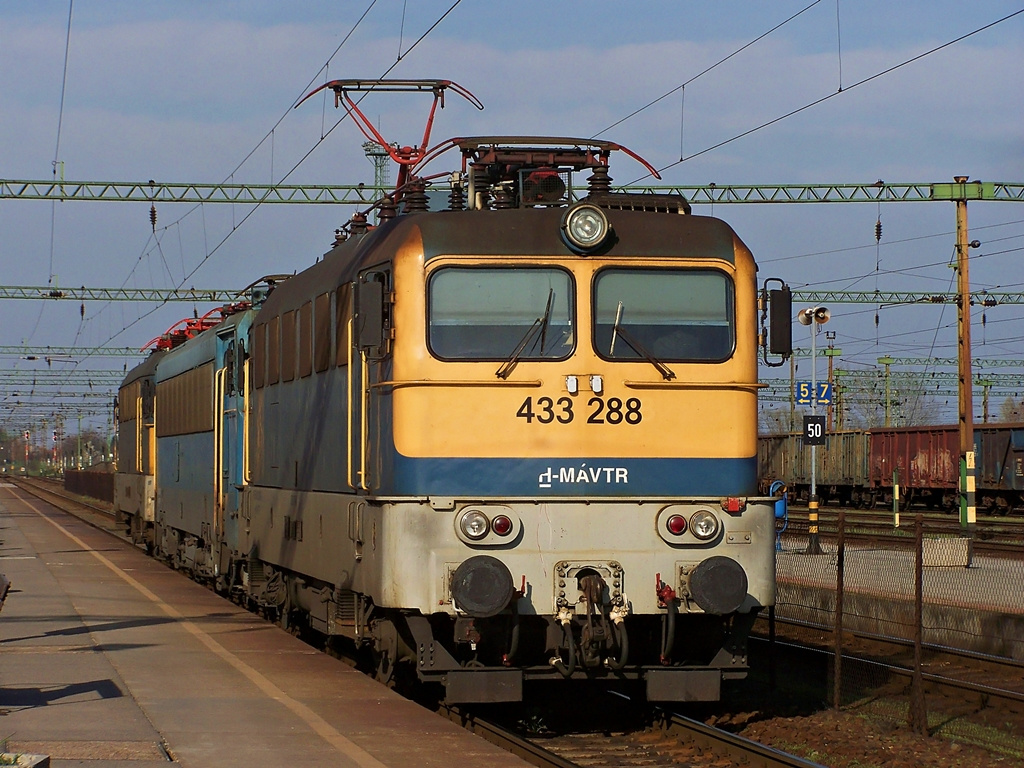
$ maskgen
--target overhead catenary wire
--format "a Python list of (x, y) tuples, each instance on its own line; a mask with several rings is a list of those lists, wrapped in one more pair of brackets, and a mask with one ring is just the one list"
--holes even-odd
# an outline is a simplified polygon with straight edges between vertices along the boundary
[[(232, 236), (260, 207), (258, 201), (228, 232), (212, 249), (207, 247), (205, 255), (175, 288), (178, 289), (184, 286)], [(455, 0), (445, 12), (425, 31), (380, 75), (378, 79), (385, 78), (401, 63), (402, 59), (418, 46), (444, 19), (448, 17), (457, 6), (461, 4), (462, 0)], [(280, 183), (286, 181), (312, 154), (341, 123), (346, 119), (347, 115), (343, 115), (322, 135), (280, 179)], [(158, 305), (131, 322), (107, 339), (103, 345), (110, 343), (139, 322), (157, 311), (163, 305)], [(289, 110), (293, 109), (296, 104), (301, 100), (300, 96)], [(340, 44), (331, 58), (340, 50)], [(369, 7), (362, 18), (368, 13)], [(275, 126), (280, 124), (282, 117)], [(315, 82), (316, 77), (309, 83)]]
[[(69, 0), (69, 10), (66, 28), (64, 57), (55, 144), (54, 157), (52, 164), (52, 174), (55, 182), (57, 179), (60, 164), (60, 143), (61, 139), (67, 78), (73, 11), (73, 0)], [(51, 205), (50, 230), (47, 285), (53, 285), (54, 276), (54, 267), (56, 220), (56, 200)], [(44, 307), (41, 305), (32, 329), (25, 338), (26, 343), (35, 336), (44, 313)]]
[[(853, 89), (873, 81), (980, 33), (996, 26), (1024, 13), (1024, 7), (999, 19), (932, 48), (897, 64), (875, 73), (856, 82), (841, 91), (832, 92), (792, 110), (731, 137), (718, 142), (690, 155), (657, 169), (660, 173), (746, 137), (819, 105), (837, 96), (849, 93)], [(649, 173), (634, 180), (629, 184), (635, 184), (649, 177)]]
[(670, 96), (705, 75), (792, 21), (821, 2), (821, 0), (815, 0), (808, 5), (747, 43), (674, 88), (663, 94), (589, 137), (594, 140), (603, 134), (627, 121)]
[(838, 76), (838, 86), (837, 91), (841, 92), (843, 88), (842, 55), (842, 41), (840, 15), (840, 0), (836, 0), (836, 19), (837, 41)]

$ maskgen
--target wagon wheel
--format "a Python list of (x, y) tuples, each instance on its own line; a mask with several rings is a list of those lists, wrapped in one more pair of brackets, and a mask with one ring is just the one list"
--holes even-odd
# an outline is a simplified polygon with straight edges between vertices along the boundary
[(899, 506), (900, 511), (908, 511), (915, 499), (915, 489), (906, 489), (905, 493), (901, 496)]

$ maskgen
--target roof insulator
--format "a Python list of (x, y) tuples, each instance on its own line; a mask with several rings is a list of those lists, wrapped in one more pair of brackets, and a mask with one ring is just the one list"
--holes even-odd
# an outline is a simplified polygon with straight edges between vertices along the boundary
[(608, 193), (611, 188), (611, 178), (608, 173), (608, 168), (604, 165), (599, 165), (593, 169), (593, 173), (588, 180), (588, 191), (590, 195), (604, 193)]
[(388, 196), (383, 199), (378, 210), (378, 220), (381, 222), (395, 218), (397, 214), (397, 211), (393, 197)]
[(352, 235), (361, 235), (366, 233), (367, 229), (367, 218), (365, 213), (357, 212), (352, 215), (351, 219), (350, 230)]
[(408, 213), (420, 212), (424, 212), (429, 210), (428, 198), (426, 192), (426, 183), (421, 179), (416, 179), (410, 183), (409, 191), (406, 197), (405, 211)]

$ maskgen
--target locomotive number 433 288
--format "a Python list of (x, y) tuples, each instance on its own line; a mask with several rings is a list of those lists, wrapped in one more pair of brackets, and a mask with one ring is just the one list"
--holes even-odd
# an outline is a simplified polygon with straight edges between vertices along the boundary
[[(630, 398), (624, 401), (615, 397), (606, 398), (594, 396), (587, 401), (586, 424), (621, 424), (636, 425), (642, 421), (642, 404), (640, 398)], [(556, 423), (569, 424), (575, 420), (574, 401), (568, 397), (553, 398), (544, 396), (539, 398), (527, 397), (516, 412), (516, 416), (532, 424), (534, 420), (542, 424)]]

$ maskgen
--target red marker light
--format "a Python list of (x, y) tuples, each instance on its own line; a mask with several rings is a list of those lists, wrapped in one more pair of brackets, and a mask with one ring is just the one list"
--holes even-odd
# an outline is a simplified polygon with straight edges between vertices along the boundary
[(685, 517), (678, 515), (671, 515), (666, 522), (667, 529), (674, 535), (680, 535), (686, 531), (687, 523)]
[(492, 531), (499, 536), (507, 536), (513, 529), (513, 524), (510, 518), (504, 515), (497, 515), (491, 522)]

